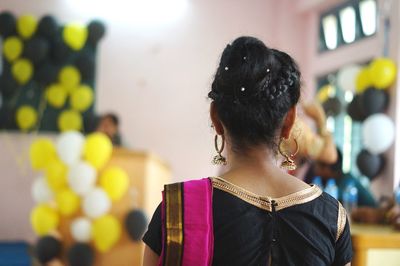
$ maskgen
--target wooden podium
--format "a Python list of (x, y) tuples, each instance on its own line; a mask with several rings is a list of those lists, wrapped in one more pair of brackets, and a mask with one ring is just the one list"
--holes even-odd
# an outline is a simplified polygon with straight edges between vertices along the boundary
[[(126, 230), (124, 222), (126, 214), (135, 207), (142, 209), (150, 220), (154, 211), (162, 199), (162, 195), (163, 185), (170, 181), (170, 169), (167, 164), (151, 153), (130, 151), (126, 149), (116, 148), (108, 165), (110, 166), (114, 165), (123, 168), (129, 176), (130, 180), (130, 189), (121, 200), (113, 203), (110, 213), (120, 220), (122, 228), (121, 238), (115, 246), (106, 253), (101, 253), (96, 251), (95, 266), (138, 266), (142, 264), (142, 257), (144, 245), (141, 241), (137, 242), (133, 242), (129, 237)], [(81, 215), (79, 214), (70, 219), (61, 219), (60, 231), (63, 244), (66, 250), (74, 243), (70, 233), (70, 224), (72, 219)], [(65, 265), (69, 265), (66, 261), (66, 256), (64, 256)]]

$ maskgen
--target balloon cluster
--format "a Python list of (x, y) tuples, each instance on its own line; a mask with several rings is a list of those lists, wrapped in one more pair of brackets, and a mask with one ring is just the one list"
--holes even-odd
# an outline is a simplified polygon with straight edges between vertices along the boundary
[(391, 59), (385, 58), (378, 58), (371, 61), (371, 63), (365, 67), (357, 65), (350, 65), (345, 67), (338, 72), (337, 81), (337, 85), (342, 89), (350, 92), (354, 94), (352, 101), (347, 105), (347, 112), (354, 122), (362, 122), (362, 137), (364, 149), (357, 155), (357, 166), (362, 174), (372, 179), (380, 173), (384, 166), (385, 160), (382, 154), (389, 149), (394, 140), (395, 134), (394, 125), (390, 117), (385, 114), (389, 103), (389, 95), (387, 91), (393, 84), (395, 80), (397, 71), (395, 63)]
[[(65, 25), (59, 25), (53, 16), (44, 16), (39, 20), (31, 15), (23, 15), (17, 18), (8, 12), (2, 12), (0, 16), (0, 35), (4, 40), (2, 53), (3, 63), (3, 71), (0, 77), (0, 127), (10, 129), (18, 128), (24, 131), (29, 131), (40, 125), (40, 129), (54, 131), (81, 130), (83, 126), (83, 115), (86, 117), (93, 116), (95, 65), (95, 52), (98, 43), (105, 33), (105, 27), (103, 23), (95, 20), (86, 25), (75, 23), (69, 23)], [(46, 99), (48, 106), (43, 110), (39, 109), (42, 99)], [(47, 123), (39, 123), (41, 118)]]
[[(117, 166), (105, 166), (109, 161), (112, 151), (112, 145), (108, 137), (101, 133), (92, 133), (85, 138), (82, 134), (76, 131), (66, 131), (60, 135), (55, 142), (46, 138), (39, 138), (32, 143), (29, 151), (32, 169), (42, 171), (42, 176), (35, 179), (32, 186), (32, 195), (37, 204), (31, 212), (30, 220), (33, 229), (40, 238), (36, 248), (39, 260), (44, 263), (60, 255), (61, 244), (53, 244), (58, 241), (51, 236), (58, 228), (62, 219), (67, 217), (72, 221), (70, 225), (70, 234), (77, 243), (69, 248), (68, 255), (71, 265), (91, 265), (94, 258), (92, 246), (100, 252), (108, 252), (118, 241), (122, 232), (120, 221), (110, 213), (111, 205), (119, 201), (127, 192), (129, 185), (129, 179), (127, 173), (121, 168)], [(143, 228), (142, 220), (147, 226), (147, 221), (135, 218), (135, 228)], [(86, 260), (88, 264), (75, 264), (74, 261)]]

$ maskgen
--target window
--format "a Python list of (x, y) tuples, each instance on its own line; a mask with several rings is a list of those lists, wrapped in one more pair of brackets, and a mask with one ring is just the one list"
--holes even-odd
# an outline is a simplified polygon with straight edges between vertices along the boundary
[(353, 43), (375, 34), (377, 29), (377, 5), (376, 0), (350, 0), (339, 6), (322, 14), (320, 18), (320, 43), (319, 50), (322, 52), (336, 49), (343, 45)]

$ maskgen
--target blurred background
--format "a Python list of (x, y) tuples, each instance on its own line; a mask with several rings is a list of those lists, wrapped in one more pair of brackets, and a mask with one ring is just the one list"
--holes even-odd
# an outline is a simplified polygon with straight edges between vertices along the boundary
[[(1, 67), (0, 78), (0, 265), (140, 265), (142, 248), (140, 239), (155, 208), (160, 201), (163, 184), (216, 175), (222, 170), (210, 163), (214, 154), (214, 135), (209, 116), (209, 101), (207, 96), (222, 51), (234, 38), (245, 35), (258, 37), (270, 47), (285, 51), (298, 61), (303, 77), (302, 105), (312, 103), (321, 107), (324, 115), (315, 118), (306, 108), (299, 107), (299, 116), (318, 136), (320, 119), (341, 154), (340, 162), (341, 174), (350, 174), (357, 184), (345, 183), (343, 190), (350, 193), (348, 198), (341, 192), (336, 196), (342, 201), (348, 201), (348, 208), (361, 209), (354, 218), (353, 242), (357, 257), (356, 265), (376, 265), (385, 258), (388, 262), (378, 265), (391, 265), (400, 258), (400, 234), (393, 229), (400, 223), (396, 218), (396, 193), (400, 179), (400, 145), (396, 138), (400, 125), (400, 94), (397, 89), (397, 66), (400, 59), (399, 1), (391, 0), (229, 0), (148, 0), (79, 0), (0, 0)], [(357, 188), (356, 198), (365, 190), (374, 203), (352, 205), (352, 185)], [(332, 191), (332, 176), (322, 177), (321, 185)], [(294, 174), (304, 179), (307, 168)], [(320, 174), (312, 172), (311, 180), (316, 183)], [(317, 158), (306, 158), (307, 164), (312, 164)], [(337, 179), (332, 194), (341, 185)], [(356, 227), (361, 222), (375, 225)], [(78, 256), (83, 264), (73, 264)], [(86, 261), (75, 254), (85, 254)], [(395, 218), (385, 220), (388, 215)]]

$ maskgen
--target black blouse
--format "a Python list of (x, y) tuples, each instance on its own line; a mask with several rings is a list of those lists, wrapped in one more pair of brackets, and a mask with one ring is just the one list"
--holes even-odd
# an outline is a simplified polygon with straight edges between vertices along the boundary
[[(352, 249), (350, 231), (345, 211), (338, 201), (315, 186), (282, 198), (270, 199), (258, 196), (241, 188), (221, 179), (213, 178), (213, 188), (214, 252), (213, 265), (219, 266), (252, 265), (283, 265), (288, 266), (313, 265), (317, 266), (330, 265), (344, 265), (351, 261), (352, 255)], [(159, 205), (154, 214), (143, 240), (153, 251), (160, 255), (162, 247), (161, 205)]]

